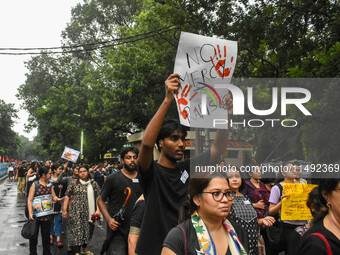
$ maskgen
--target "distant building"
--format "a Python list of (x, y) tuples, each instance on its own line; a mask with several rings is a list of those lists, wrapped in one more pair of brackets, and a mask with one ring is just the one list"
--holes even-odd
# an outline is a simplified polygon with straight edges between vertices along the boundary
[[(247, 151), (252, 151), (254, 147), (253, 145), (245, 141), (231, 140), (228, 142), (226, 151), (223, 153), (222, 158), (227, 164), (234, 165), (239, 167), (244, 164), (245, 159), (245, 155)], [(189, 158), (191, 153), (191, 155), (197, 155), (200, 151), (205, 150), (208, 148), (207, 144), (211, 144), (217, 132), (213, 131), (209, 132), (209, 138), (204, 132), (200, 134), (196, 131), (189, 131), (185, 141), (186, 145), (184, 156), (184, 158)], [(141, 147), (141, 141), (145, 132), (139, 132), (128, 136), (128, 143), (132, 146), (136, 146), (139, 150)], [(154, 148), (154, 160), (158, 160), (160, 154), (156, 145)], [(195, 138), (198, 136), (200, 139)]]

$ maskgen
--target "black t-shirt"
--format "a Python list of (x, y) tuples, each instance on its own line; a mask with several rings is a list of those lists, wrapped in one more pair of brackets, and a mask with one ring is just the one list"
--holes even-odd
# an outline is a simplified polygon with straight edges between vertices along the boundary
[(332, 251), (333, 255), (340, 254), (340, 240), (331, 232), (324, 227), (323, 222), (324, 221), (321, 221), (312, 226), (312, 228), (305, 233), (300, 242), (300, 244), (299, 255), (328, 255), (326, 245), (324, 241), (318, 236), (310, 236), (310, 234), (315, 233), (321, 233), (327, 240), (329, 244)]
[(145, 199), (145, 210), (143, 220), (142, 227), (136, 249), (136, 253), (140, 255), (157, 255), (161, 254), (162, 244), (168, 232), (178, 224), (178, 219), (179, 209), (186, 199), (188, 190), (190, 170), (190, 163), (193, 166), (203, 166), (210, 162), (210, 149), (196, 157), (178, 162), (175, 169), (166, 168), (155, 162), (152, 163), (146, 175), (141, 172), (141, 187), (142, 187)]
[[(185, 243), (185, 239), (183, 231), (181, 230), (179, 226), (180, 226), (182, 227), (185, 233), (187, 244), (187, 255), (198, 255), (197, 251), (201, 250), (200, 249), (197, 237), (197, 235), (192, 224), (191, 219), (188, 219), (177, 226), (170, 231), (166, 237), (162, 247), (166, 247), (173, 251), (176, 255), (185, 255), (185, 249), (184, 247)], [(229, 246), (225, 255), (231, 255), (231, 253), (229, 248)]]
[[(67, 180), (63, 180), (59, 181), (53, 182), (53, 187), (55, 194), (58, 198), (60, 198), (64, 197), (68, 186)], [(61, 202), (52, 202), (54, 203), (53, 207), (54, 206), (53, 210), (55, 213), (59, 213), (61, 210)]]
[(25, 177), (25, 173), (27, 172), (27, 168), (22, 166), (18, 168), (18, 177)]
[(130, 234), (135, 234), (139, 235), (142, 224), (143, 217), (145, 208), (145, 200), (140, 200), (138, 201), (137, 201), (133, 209), (130, 224)]
[(127, 239), (130, 226), (130, 220), (133, 208), (136, 201), (142, 193), (139, 182), (139, 176), (132, 180), (124, 175), (123, 172), (120, 171), (110, 175), (105, 182), (101, 191), (101, 196), (104, 201), (108, 200), (108, 212), (112, 218), (122, 207), (125, 201), (127, 196), (124, 192), (126, 187), (131, 187), (131, 195), (129, 200), (125, 208), (124, 221), (118, 229), (117, 233), (121, 234)]

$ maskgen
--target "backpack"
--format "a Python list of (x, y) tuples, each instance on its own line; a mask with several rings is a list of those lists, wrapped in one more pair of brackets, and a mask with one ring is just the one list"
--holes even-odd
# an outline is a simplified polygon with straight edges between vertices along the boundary
[(38, 180), (36, 180), (34, 182), (35, 186), (35, 190), (34, 197), (36, 192), (37, 192), (39, 183)]

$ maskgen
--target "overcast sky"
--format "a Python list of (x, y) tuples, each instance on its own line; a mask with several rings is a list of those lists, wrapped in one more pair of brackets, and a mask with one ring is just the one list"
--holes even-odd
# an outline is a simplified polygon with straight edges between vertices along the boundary
[[(65, 29), (66, 25), (70, 20), (72, 7), (79, 3), (84, 2), (81, 0), (0, 0), (0, 48), (27, 47), (52, 47), (61, 45), (61, 31)], [(0, 55), (0, 98), (7, 103), (15, 103), (15, 108), (19, 110), (18, 115), (19, 116), (14, 127), (14, 131), (31, 139), (36, 135), (36, 130), (28, 134), (24, 132), (24, 125), (27, 121), (28, 113), (20, 108), (21, 103), (16, 97), (18, 87), (25, 82), (25, 73), (27, 73), (24, 62), (30, 59), (30, 56), (12, 56)]]

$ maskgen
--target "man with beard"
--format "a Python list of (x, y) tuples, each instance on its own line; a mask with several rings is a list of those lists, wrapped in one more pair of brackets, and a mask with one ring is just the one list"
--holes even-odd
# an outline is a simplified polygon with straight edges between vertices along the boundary
[[(137, 255), (157, 255), (161, 254), (162, 244), (168, 232), (178, 224), (179, 212), (180, 207), (185, 201), (187, 197), (188, 186), (190, 174), (190, 167), (212, 165), (216, 165), (217, 161), (226, 148), (228, 139), (228, 130), (219, 129), (216, 133), (215, 140), (209, 150), (195, 157), (183, 160), (185, 145), (186, 129), (176, 120), (164, 120), (177, 92), (181, 85), (179, 79), (179, 74), (170, 74), (165, 83), (166, 94), (163, 102), (145, 130), (142, 143), (139, 160), (139, 167), (141, 178), (141, 185), (145, 199), (145, 210), (139, 239), (137, 244), (136, 251)], [(225, 106), (228, 111), (228, 118), (232, 113), (232, 105), (233, 101), (229, 93), (225, 98)], [(153, 151), (156, 142), (160, 155), (158, 162), (153, 162)]]
[[(133, 206), (142, 193), (142, 191), (139, 185), (139, 177), (136, 170), (138, 154), (139, 152), (137, 148), (133, 147), (127, 147), (121, 153), (121, 158), (123, 166), (123, 169), (108, 176), (104, 184), (100, 195), (97, 200), (97, 202), (101, 212), (105, 218), (108, 224), (107, 229), (107, 238), (105, 242), (111, 239), (110, 243), (106, 252), (107, 255), (128, 255), (128, 243), (127, 243), (131, 217)], [(128, 186), (131, 190), (131, 195), (125, 207), (124, 221), (120, 224), (113, 217), (122, 207), (128, 195), (123, 192)], [(107, 200), (108, 208), (105, 203)], [(115, 231), (114, 235), (111, 231)]]

